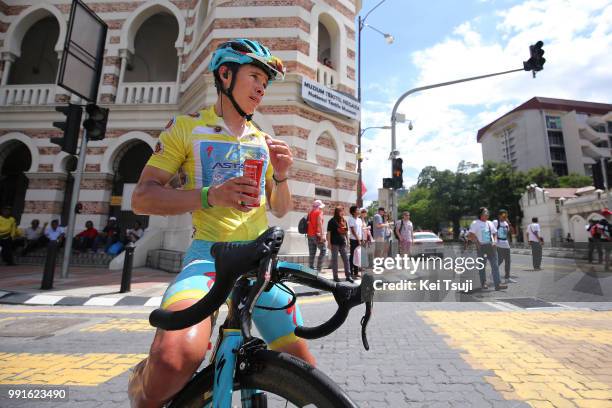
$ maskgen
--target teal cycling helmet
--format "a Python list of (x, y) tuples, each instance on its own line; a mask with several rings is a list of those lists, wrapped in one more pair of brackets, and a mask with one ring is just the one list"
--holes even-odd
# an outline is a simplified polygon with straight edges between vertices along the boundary
[(236, 39), (221, 44), (213, 53), (208, 67), (209, 71), (214, 72), (224, 63), (249, 64), (255, 65), (263, 69), (268, 75), (271, 80), (284, 80), (285, 70), (282, 60), (272, 55), (267, 47), (256, 41), (245, 39)]
[[(245, 39), (236, 39), (220, 44), (213, 53), (208, 67), (209, 71), (213, 72), (215, 79), (215, 84), (218, 90), (227, 96), (238, 113), (249, 121), (252, 119), (252, 114), (247, 114), (238, 104), (233, 96), (233, 89), (235, 85), (235, 79), (239, 67), (244, 64), (252, 64), (264, 70), (267, 74), (270, 81), (284, 79), (285, 72), (285, 68), (281, 60), (271, 54), (268, 48), (256, 41)], [(230, 85), (227, 90), (223, 86), (217, 69), (225, 63), (233, 73)]]

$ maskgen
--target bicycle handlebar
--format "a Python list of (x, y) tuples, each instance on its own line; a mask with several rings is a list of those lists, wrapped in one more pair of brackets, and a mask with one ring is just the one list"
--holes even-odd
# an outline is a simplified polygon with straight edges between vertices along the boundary
[(298, 326), (294, 332), (298, 337), (309, 339), (321, 338), (330, 334), (340, 327), (345, 321), (351, 308), (366, 302), (366, 313), (361, 322), (364, 348), (369, 349), (365, 333), (372, 309), (373, 279), (371, 275), (364, 274), (360, 285), (344, 282), (337, 283), (317, 276), (314, 271), (292, 267), (287, 267), (287, 263), (276, 264), (276, 258), (284, 237), (284, 231), (278, 227), (271, 227), (251, 243), (215, 243), (210, 250), (215, 259), (216, 279), (208, 294), (187, 309), (176, 311), (157, 309), (150, 314), (149, 319), (151, 325), (165, 330), (179, 330), (195, 325), (210, 316), (226, 301), (238, 279), (244, 275), (253, 275), (262, 268), (266, 269), (271, 261), (281, 275), (287, 275), (290, 280), (333, 293), (338, 308), (330, 319), (318, 326), (312, 327)]
[[(178, 311), (170, 311), (162, 309), (156, 309), (149, 315), (149, 321), (152, 326), (167, 330), (180, 330), (197, 324), (211, 315), (225, 302), (238, 279), (243, 275), (247, 275), (258, 269), (261, 262), (271, 262), (278, 252), (284, 236), (284, 231), (278, 227), (270, 228), (254, 241), (246, 244), (227, 242), (214, 244), (211, 249), (211, 253), (215, 259), (216, 279), (214, 284), (207, 295), (191, 306), (186, 309)], [(245, 274), (236, 271), (247, 271)]]

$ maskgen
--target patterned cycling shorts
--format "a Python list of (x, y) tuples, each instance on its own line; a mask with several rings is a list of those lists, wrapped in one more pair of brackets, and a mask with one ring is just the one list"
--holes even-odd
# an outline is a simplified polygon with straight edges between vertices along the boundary
[[(165, 309), (176, 302), (187, 299), (199, 300), (207, 294), (214, 283), (216, 274), (214, 260), (209, 252), (214, 242), (199, 240), (194, 240), (184, 257), (183, 262), (184, 267), (164, 293), (161, 307)], [(304, 325), (299, 307), (295, 304), (291, 308), (273, 311), (260, 309), (256, 307), (253, 312), (253, 322), (270, 349), (277, 349), (295, 342), (299, 339), (293, 332), (297, 325)], [(255, 306), (279, 308), (285, 306), (290, 303), (292, 296), (286, 293), (285, 289), (275, 285), (270, 291), (262, 292)]]

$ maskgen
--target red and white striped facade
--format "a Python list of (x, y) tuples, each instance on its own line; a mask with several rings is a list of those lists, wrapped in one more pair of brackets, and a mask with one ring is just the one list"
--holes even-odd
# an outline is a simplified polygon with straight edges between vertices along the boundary
[[(105, 140), (88, 143), (86, 163), (79, 200), (84, 206), (84, 212), (78, 215), (76, 232), (88, 219), (101, 228), (112, 211), (111, 196), (117, 163), (132, 145), (144, 142), (153, 149), (160, 131), (173, 115), (193, 112), (214, 102), (216, 95), (212, 76), (206, 70), (212, 49), (227, 39), (242, 37), (259, 40), (285, 61), (288, 73), (285, 80), (268, 88), (264, 102), (254, 116), (254, 122), (272, 136), (286, 141), (294, 151), (294, 164), (289, 181), (293, 197), (294, 210), (280, 221), (270, 214), (271, 224), (280, 225), (289, 231), (285, 253), (305, 253), (306, 248), (303, 236), (297, 235), (297, 224), (314, 199), (322, 199), (327, 205), (325, 213), (330, 214), (337, 203), (348, 207), (356, 201), (357, 166), (356, 147), (358, 122), (305, 105), (301, 97), (302, 78), (306, 77), (344, 93), (356, 95), (356, 35), (355, 18), (361, 7), (361, 0), (147, 0), (143, 1), (85, 0), (86, 4), (109, 25), (98, 103), (111, 111)], [(0, 0), (0, 166), (18, 145), (25, 144), (31, 156), (31, 166), (23, 171), (29, 180), (20, 225), (27, 226), (34, 217), (44, 222), (59, 216), (64, 200), (66, 154), (48, 138), (62, 136), (50, 123), (63, 118), (54, 109), (57, 104), (79, 100), (53, 83), (10, 83), (19, 74), (12, 71), (26, 52), (26, 38), (37, 38), (28, 32), (43, 19), (59, 26), (57, 41), (53, 46), (56, 58), (61, 59), (70, 7), (70, 0)], [(149, 226), (158, 236), (148, 246), (172, 249), (185, 249), (191, 232), (188, 216), (176, 217), (150, 217)], [(172, 37), (172, 55), (158, 50), (157, 43), (163, 41), (165, 29)], [(148, 48), (149, 57), (157, 55), (158, 61), (141, 62), (139, 48)], [(321, 64), (321, 46), (334, 68)], [(332, 196), (315, 195), (315, 188), (328, 189)]]

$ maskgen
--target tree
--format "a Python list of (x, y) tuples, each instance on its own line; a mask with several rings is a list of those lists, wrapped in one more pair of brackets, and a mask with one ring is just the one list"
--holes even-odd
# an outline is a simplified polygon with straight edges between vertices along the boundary
[(576, 173), (572, 173), (566, 176), (562, 176), (558, 178), (559, 187), (565, 187), (567, 188), (572, 187), (577, 188), (589, 186), (593, 185), (593, 181), (591, 177), (587, 176), (583, 176)]
[(534, 183), (541, 187), (545, 187), (554, 188), (559, 187), (559, 181), (558, 177), (551, 168), (541, 167), (529, 169), (526, 175), (528, 184)]

